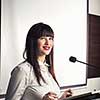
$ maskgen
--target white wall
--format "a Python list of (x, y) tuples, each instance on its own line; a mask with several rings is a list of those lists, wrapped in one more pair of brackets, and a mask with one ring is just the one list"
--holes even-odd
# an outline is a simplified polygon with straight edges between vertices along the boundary
[[(66, 11), (66, 3), (70, 3), (72, 1), (70, 0), (68, 2), (65, 0), (56, 0), (52, 2), (52, 0), (44, 0), (44, 2), (41, 0), (6, 0), (2, 0), (2, 16), (1, 37), (1, 58), (2, 56), (1, 63), (1, 73), (0, 88), (1, 89), (0, 92), (1, 92), (5, 93), (10, 75), (11, 70), (20, 62), (23, 60), (22, 55), (24, 48), (24, 44), (27, 32), (31, 25), (32, 25), (37, 22), (43, 21), (44, 23), (48, 23), (54, 30), (58, 32), (57, 30), (58, 28), (60, 29), (62, 25), (62, 24), (66, 23), (65, 20), (66, 19), (64, 15), (62, 19), (61, 15)], [(89, 91), (93, 91), (95, 89), (100, 89), (98, 82), (99, 83), (100, 83), (100, 79), (98, 78), (94, 79), (89, 79), (85, 88), (81, 88), (77, 90), (73, 91), (76, 93)], [(55, 22), (56, 24), (58, 26), (55, 26)], [(61, 9), (63, 9), (63, 13), (62, 11)], [(61, 29), (60, 32), (62, 32)], [(11, 35), (12, 37), (12, 38), (10, 37)], [(76, 0), (79, 1), (81, 0)], [(63, 2), (66, 1), (65, 3)], [(70, 6), (69, 8), (71, 9)], [(78, 9), (80, 8), (75, 8)], [(78, 3), (77, 1), (76, 3)], [(41, 7), (40, 5), (41, 3)], [(51, 3), (51, 7), (50, 5)], [(68, 13), (70, 13), (69, 11)], [(64, 28), (66, 28), (65, 26)], [(43, 13), (44, 12), (46, 13)]]
[(90, 14), (99, 15), (100, 17), (100, 0), (89, 0), (89, 12)]
[[(82, 92), (83, 93), (84, 92), (88, 92), (97, 90), (98, 91), (99, 90), (100, 92), (100, 78), (99, 77), (97, 78), (91, 78), (87, 80), (87, 86), (85, 87), (79, 87), (79, 89), (74, 89), (75, 94)], [(91, 14), (95, 15), (100, 16), (100, 0), (89, 0), (89, 14)]]
[[(100, 0), (89, 0), (89, 14), (91, 14), (95, 15), (100, 16)], [(100, 90), (100, 78), (91, 78), (93, 79), (88, 79), (88, 83), (87, 87), (88, 85), (87, 90), (92, 90), (90, 91), (96, 90)]]

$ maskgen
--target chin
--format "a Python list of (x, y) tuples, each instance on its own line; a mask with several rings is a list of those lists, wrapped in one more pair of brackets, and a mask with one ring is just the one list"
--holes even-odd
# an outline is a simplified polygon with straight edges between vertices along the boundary
[(46, 52), (45, 55), (49, 55), (50, 53), (51, 52)]
[(45, 55), (49, 55), (51, 53), (45, 53)]

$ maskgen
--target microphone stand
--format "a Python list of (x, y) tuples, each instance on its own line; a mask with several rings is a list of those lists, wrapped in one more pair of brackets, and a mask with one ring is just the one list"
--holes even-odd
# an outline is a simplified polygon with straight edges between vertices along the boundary
[(76, 61), (86, 65), (91, 66), (91, 68), (96, 68), (94, 69), (99, 68), (100, 68), (100, 67), (94, 65), (84, 62), (83, 62), (79, 60), (76, 59), (78, 58), (71, 56), (69, 59), (69, 61), (73, 62), (74, 64)]
[(93, 68), (100, 68), (94, 65), (90, 64), (77, 60), (76, 61), (87, 65), (92, 67)]

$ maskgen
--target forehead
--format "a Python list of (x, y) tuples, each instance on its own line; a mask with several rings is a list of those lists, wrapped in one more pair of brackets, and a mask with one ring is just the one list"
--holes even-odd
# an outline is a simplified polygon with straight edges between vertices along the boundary
[(41, 36), (40, 39), (41, 37), (48, 38), (49, 37), (50, 38), (54, 38), (51, 36)]
[(54, 34), (49, 32), (45, 32), (41, 33), (40, 37), (44, 36), (47, 37), (54, 37)]

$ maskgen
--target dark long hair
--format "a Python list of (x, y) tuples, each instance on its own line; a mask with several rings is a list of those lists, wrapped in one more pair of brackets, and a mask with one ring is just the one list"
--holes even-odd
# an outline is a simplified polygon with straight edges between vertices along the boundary
[[(36, 54), (37, 50), (37, 39), (41, 37), (42, 36), (49, 36), (54, 37), (54, 33), (52, 29), (49, 25), (42, 23), (36, 23), (38, 24), (34, 24), (29, 30), (27, 35), (25, 49), (23, 55), (23, 56), (25, 59), (27, 61), (32, 65), (37, 79), (38, 84), (41, 85), (40, 80), (41, 78), (45, 83), (45, 80), (42, 75), (40, 69), (40, 67), (37, 60), (37, 52)], [(49, 70), (49, 71), (54, 79), (57, 83), (58, 85), (58, 83), (55, 76), (53, 62), (53, 47), (49, 55), (46, 56), (46, 62), (50, 65)]]

